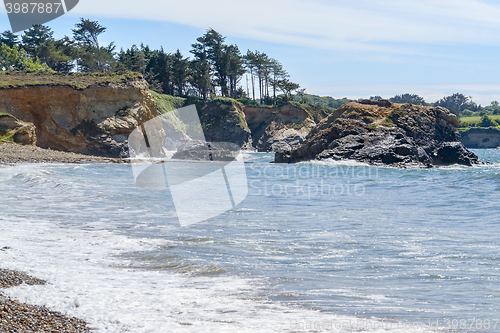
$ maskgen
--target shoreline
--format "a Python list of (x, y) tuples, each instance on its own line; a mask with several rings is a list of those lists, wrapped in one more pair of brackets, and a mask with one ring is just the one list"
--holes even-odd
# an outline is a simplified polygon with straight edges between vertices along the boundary
[(0, 145), (0, 165), (10, 165), (18, 163), (86, 163), (90, 162), (107, 163), (127, 163), (127, 161), (119, 158), (111, 158), (67, 152), (41, 148), (36, 146), (29, 145), (21, 145), (13, 143), (4, 143)]
[[(52, 311), (44, 306), (38, 306), (25, 304), (4, 295), (1, 290), (25, 284), (30, 285), (44, 285), (46, 282), (18, 271), (4, 269), (0, 268), (0, 331), (3, 332), (27, 332), (50, 333), (62, 332), (71, 333), (85, 333), (93, 331), (84, 320), (66, 316), (59, 312)], [(4, 248), (0, 251), (8, 250), (10, 248)]]

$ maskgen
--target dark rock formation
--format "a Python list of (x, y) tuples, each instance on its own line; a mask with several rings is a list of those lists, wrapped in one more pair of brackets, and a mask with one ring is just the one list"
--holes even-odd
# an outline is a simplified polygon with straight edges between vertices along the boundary
[(201, 161), (234, 161), (240, 151), (239, 145), (225, 142), (204, 142), (195, 140), (191, 140), (184, 143), (177, 148), (177, 152), (172, 157), (172, 159), (192, 160)]
[(230, 142), (238, 145), (243, 149), (252, 149), (252, 139), (250, 130), (245, 120), (245, 115), (242, 111), (239, 103), (231, 101), (215, 101), (197, 104), (197, 108), (205, 138), (209, 142)]
[(426, 167), (455, 164), (471, 165), (480, 163), (476, 155), (466, 149), (459, 141), (460, 136), (456, 128), (458, 120), (451, 112), (441, 107), (429, 107), (407, 104), (393, 104), (385, 100), (379, 101), (363, 101), (359, 103), (354, 102), (346, 104), (321, 122), (312, 130), (307, 140), (299, 147), (293, 150), (276, 154), (275, 163), (291, 163), (314, 159), (332, 159), (336, 160), (351, 159), (376, 165), (389, 165), (397, 167)]
[(243, 110), (247, 123), (251, 133), (254, 148), (261, 152), (276, 152), (290, 150), (296, 148), (302, 144), (309, 133), (316, 123), (328, 115), (321, 108), (312, 106), (305, 107), (291, 104), (287, 104), (276, 108), (244, 106)]

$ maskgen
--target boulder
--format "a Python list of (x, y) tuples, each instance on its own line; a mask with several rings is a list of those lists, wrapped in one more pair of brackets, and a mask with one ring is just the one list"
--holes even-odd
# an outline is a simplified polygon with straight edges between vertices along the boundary
[(379, 101), (365, 101), (348, 103), (340, 108), (313, 128), (308, 138), (300, 147), (284, 152), (276, 152), (275, 163), (292, 163), (315, 159), (332, 159), (336, 160), (351, 159), (376, 165), (390, 165), (396, 167), (428, 167), (454, 164), (471, 165), (480, 163), (476, 155), (465, 148), (459, 141), (460, 136), (455, 126), (458, 125), (458, 119), (449, 111), (441, 107), (430, 107), (408, 104), (395, 104), (383, 100)]
[(0, 113), (0, 144), (3, 141), (13, 141), (13, 142), (25, 145), (35, 145), (36, 141), (35, 126), (31, 123), (23, 122), (11, 115), (6, 113)]

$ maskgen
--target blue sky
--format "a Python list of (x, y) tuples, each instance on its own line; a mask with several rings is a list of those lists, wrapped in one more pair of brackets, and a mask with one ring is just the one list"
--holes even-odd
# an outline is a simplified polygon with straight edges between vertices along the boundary
[[(98, 21), (109, 29), (101, 38), (103, 43), (114, 41), (119, 48), (143, 43), (155, 48), (162, 46), (167, 52), (174, 52), (178, 47), (185, 55), (189, 55), (190, 45), (210, 27), (227, 36), (227, 43), (236, 43), (244, 53), (248, 49), (261, 51), (280, 61), (291, 76), (292, 80), (299, 83), (309, 93), (337, 97), (359, 98), (374, 95), (388, 97), (406, 92), (420, 94), (430, 102), (456, 92), (464, 93), (480, 104), (487, 105), (493, 100), (500, 100), (500, 3), (496, 1), (476, 0), (306, 0), (254, 0), (250, 2), (219, 0), (195, 0), (175, 1), (145, 0), (141, 1), (123, 0), (82, 0), (72, 12), (49, 23), (58, 38), (69, 34), (80, 16)], [(0, 14), (0, 31), (11, 29), (4, 9)]]

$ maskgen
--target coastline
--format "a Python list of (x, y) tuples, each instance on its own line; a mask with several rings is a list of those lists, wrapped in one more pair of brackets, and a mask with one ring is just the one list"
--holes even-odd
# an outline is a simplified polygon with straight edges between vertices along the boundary
[[(21, 272), (3, 269), (0, 268), (0, 332), (26, 332), (53, 333), (57, 332), (78, 333), (91, 332), (92, 330), (88, 327), (86, 322), (80, 319), (67, 317), (61, 313), (50, 310), (44, 306), (36, 306), (22, 303), (5, 296), (1, 292), (2, 289), (18, 286), (24, 283), (28, 285), (45, 285), (45, 281), (32, 277)], [(8, 250), (8, 248), (3, 248), (2, 251)]]
[(21, 145), (13, 143), (4, 143), (0, 145), (0, 165), (4, 164), (29, 163), (86, 163), (90, 162), (111, 163), (126, 163), (125, 160), (118, 158), (111, 158), (73, 153), (41, 148), (36, 146), (26, 145)]

